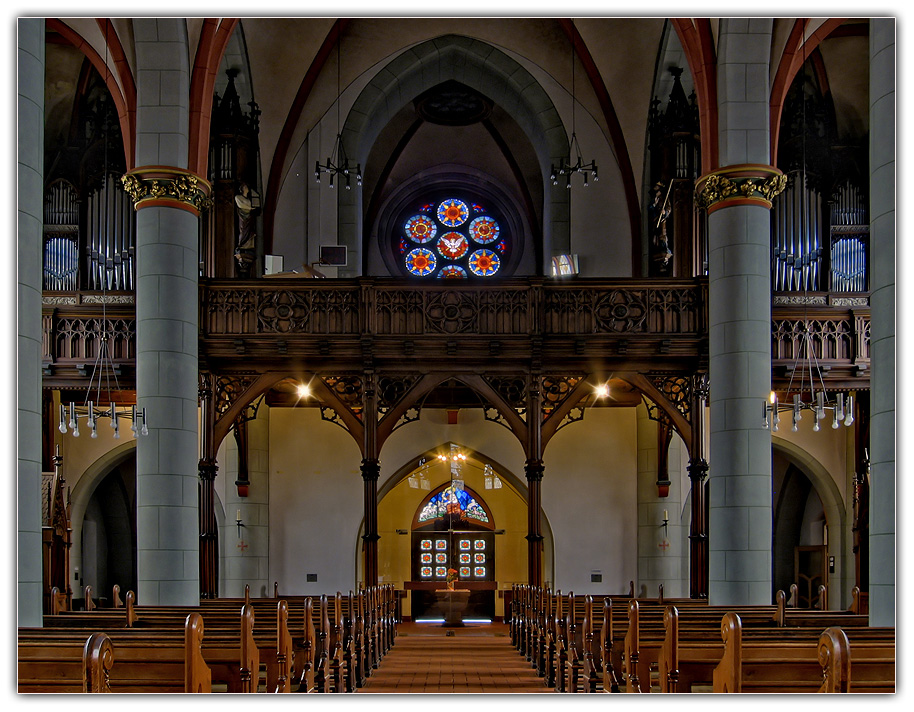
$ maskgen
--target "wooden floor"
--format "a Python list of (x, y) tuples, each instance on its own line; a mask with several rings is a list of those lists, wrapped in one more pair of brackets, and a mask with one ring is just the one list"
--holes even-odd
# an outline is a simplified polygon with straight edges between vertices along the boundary
[(358, 693), (484, 693), (529, 693), (554, 692), (553, 688), (545, 687), (542, 679), (512, 645), (507, 625), (502, 623), (480, 624), (469, 623), (464, 628), (444, 628), (439, 624), (406, 622), (398, 625), (398, 633), (394, 644)]

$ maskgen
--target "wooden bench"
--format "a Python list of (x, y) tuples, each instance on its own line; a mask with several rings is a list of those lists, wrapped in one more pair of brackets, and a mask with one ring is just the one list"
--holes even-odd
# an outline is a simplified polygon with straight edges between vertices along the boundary
[[(795, 642), (749, 640), (744, 637), (740, 617), (734, 613), (727, 613), (721, 623), (721, 635), (724, 646), (723, 656), (713, 673), (713, 692), (788, 692), (792, 693), (858, 690), (868, 692), (895, 692), (894, 629), (853, 629), (853, 642), (848, 642), (846, 631), (834, 628), (815, 636), (815, 644), (800, 645)], [(860, 670), (860, 682), (855, 684), (853, 676), (854, 667)]]
[[(75, 692), (79, 691), (148, 692), (211, 692), (211, 671), (202, 654), (204, 626), (202, 618), (198, 613), (187, 616), (184, 630), (160, 635), (122, 631), (112, 634), (92, 632), (87, 639), (85, 630), (29, 628), (19, 628), (18, 653), (18, 692)], [(79, 666), (85, 671), (80, 673), (86, 689), (75, 689), (74, 682)], [(84, 653), (81, 665), (75, 654), (83, 640)]]
[(41, 643), (25, 642), (18, 647), (18, 692), (23, 693), (35, 692), (84, 693), (110, 693), (109, 674), (114, 660), (113, 649), (110, 639), (102, 633), (92, 633), (81, 646), (78, 641), (63, 643), (51, 649)]

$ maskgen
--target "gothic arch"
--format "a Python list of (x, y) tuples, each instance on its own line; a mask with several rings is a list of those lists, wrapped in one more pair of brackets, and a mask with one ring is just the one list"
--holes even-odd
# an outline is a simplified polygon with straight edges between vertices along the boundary
[[(569, 225), (563, 217), (568, 214), (569, 200), (568, 191), (562, 186), (553, 186), (548, 179), (550, 165), (559, 161), (568, 151), (568, 139), (563, 123), (549, 96), (530, 73), (505, 53), (484, 42), (459, 35), (447, 35), (423, 42), (403, 52), (376, 73), (354, 102), (341, 133), (352, 159), (364, 165), (379, 134), (400, 108), (427, 90), (447, 80), (456, 80), (485, 95), (498, 104), (508, 108), (535, 150), (541, 169), (544, 187), (544, 240), (568, 239)], [(339, 242), (360, 255), (361, 239), (364, 232), (362, 209), (356, 191), (339, 191)]]
[(835, 481), (825, 467), (807, 451), (791, 441), (772, 435), (772, 452), (778, 452), (790, 463), (796, 466), (810, 481), (822, 503), (830, 532), (838, 534), (828, 538), (828, 554), (835, 557), (835, 572), (829, 575), (829, 584), (831, 608), (849, 606), (853, 572), (848, 555), (848, 543), (844, 533), (849, 530), (847, 507)]

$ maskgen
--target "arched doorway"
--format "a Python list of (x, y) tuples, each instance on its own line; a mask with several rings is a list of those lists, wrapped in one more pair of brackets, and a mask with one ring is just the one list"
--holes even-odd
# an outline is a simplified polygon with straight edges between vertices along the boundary
[(136, 542), (136, 457), (134, 448), (126, 458), (111, 468), (96, 485), (87, 502), (80, 535), (80, 547), (82, 555), (81, 585), (92, 587), (93, 596), (101, 599), (101, 605), (110, 605), (112, 587), (117, 584), (123, 594), (128, 590), (137, 591)]
[(415, 621), (444, 618), (433, 592), (447, 585), (455, 577), (454, 587), (471, 590), (465, 618), (492, 619), (495, 615), (495, 528), (490, 509), (476, 492), (466, 486), (459, 474), (452, 471), (452, 480), (436, 488), (420, 505), (413, 518), (411, 536), (411, 580), (413, 591), (411, 611)]

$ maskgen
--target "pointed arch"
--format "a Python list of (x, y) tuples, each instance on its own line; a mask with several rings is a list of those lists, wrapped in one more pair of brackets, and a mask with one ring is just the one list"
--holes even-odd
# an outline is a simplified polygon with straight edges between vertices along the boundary
[(718, 110), (716, 64), (716, 58), (710, 20), (706, 18), (672, 18), (670, 22), (678, 35), (685, 54), (693, 80), (699, 109), (702, 164), (701, 172), (705, 174), (717, 168), (719, 160), (718, 131)]
[(230, 38), (239, 22), (239, 18), (230, 18), (216, 19), (208, 18), (204, 21), (193, 65), (190, 88), (189, 123), (188, 170), (205, 177), (208, 167), (209, 139), (214, 89), (218, 70)]
[(810, 23), (810, 18), (800, 18), (795, 21), (778, 63), (769, 101), (769, 132), (772, 158), (777, 156), (780, 122), (786, 96), (795, 77), (814, 50), (838, 27), (844, 23), (846, 18), (830, 18), (821, 24), (808, 38), (804, 39)]
[(134, 167), (136, 99), (136, 88), (125, 59), (123, 49), (110, 21), (98, 20), (102, 32), (110, 42), (108, 46), (110, 54), (109, 59), (114, 60), (117, 76), (111, 71), (105, 61), (91, 45), (88, 41), (63, 22), (52, 17), (46, 20), (47, 29), (55, 31), (86, 56), (88, 60), (101, 76), (107, 87), (117, 111), (123, 140), (126, 165), (128, 169)]

